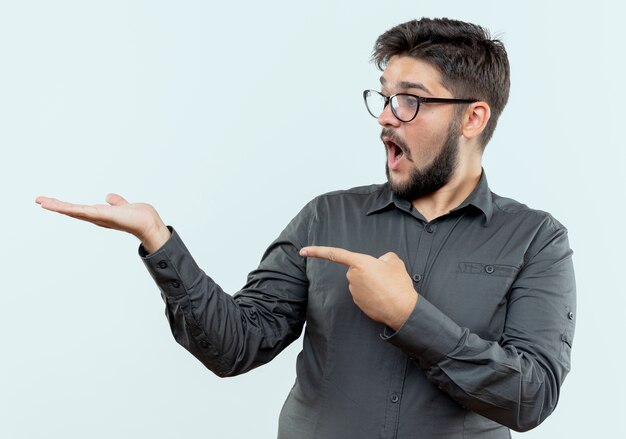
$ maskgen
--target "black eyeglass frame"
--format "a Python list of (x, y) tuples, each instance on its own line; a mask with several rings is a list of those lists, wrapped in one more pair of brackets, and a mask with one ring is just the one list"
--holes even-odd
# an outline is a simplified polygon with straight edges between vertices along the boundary
[(406, 123), (412, 121), (417, 116), (421, 103), (436, 103), (459, 104), (468, 104), (478, 102), (478, 99), (467, 99), (445, 98), (435, 98), (423, 97), (408, 93), (397, 93), (390, 96), (386, 96), (375, 90), (363, 90), (363, 98), (369, 114), (378, 120), (383, 111), (377, 116), (373, 114), (367, 103), (367, 97), (369, 93), (375, 93), (381, 96), (384, 100), (383, 110), (390, 104), (391, 100), (397, 96), (409, 96), (414, 98), (417, 100), (417, 104), (414, 115), (407, 120), (402, 119), (397, 115), (393, 106), (391, 106), (392, 114), (399, 120)]

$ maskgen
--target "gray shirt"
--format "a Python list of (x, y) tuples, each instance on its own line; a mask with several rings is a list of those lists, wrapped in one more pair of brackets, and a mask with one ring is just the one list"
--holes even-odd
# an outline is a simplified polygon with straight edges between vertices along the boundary
[[(297, 359), (297, 378), (280, 415), (279, 438), (510, 438), (509, 428), (526, 431), (542, 422), (555, 408), (562, 383), (570, 368), (570, 351), (574, 332), (575, 286), (572, 259), (566, 229), (548, 214), (490, 192), (484, 173), (477, 187), (460, 206), (429, 223), (408, 201), (396, 197), (385, 183), (322, 195), (308, 203), (269, 247), (241, 291), (230, 297), (197, 266), (176, 231), (163, 247), (151, 255), (140, 249), (144, 262), (162, 292), (171, 329), (176, 340), (218, 376), (238, 375), (265, 363), (300, 336), (306, 321), (302, 350)], [(323, 260), (302, 258), (297, 252), (306, 245), (336, 246), (377, 257), (392, 250), (403, 260), (420, 296), (410, 317), (397, 332), (368, 318), (352, 301), (345, 275), (347, 267)]]

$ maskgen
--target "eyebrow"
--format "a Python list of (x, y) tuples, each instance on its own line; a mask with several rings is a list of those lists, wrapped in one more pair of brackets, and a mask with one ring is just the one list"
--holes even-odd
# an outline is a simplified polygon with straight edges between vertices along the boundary
[[(432, 95), (432, 93), (424, 84), (420, 83), (413, 82), (407, 81), (401, 81), (397, 83), (398, 88), (405, 89), (419, 89), (424, 91)], [(382, 86), (386, 86), (387, 82), (385, 78), (382, 75), (380, 78), (380, 82)]]

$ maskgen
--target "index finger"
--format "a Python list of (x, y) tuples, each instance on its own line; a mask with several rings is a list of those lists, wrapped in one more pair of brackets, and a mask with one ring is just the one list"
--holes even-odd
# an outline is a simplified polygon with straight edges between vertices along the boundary
[(341, 248), (322, 246), (308, 246), (302, 248), (300, 251), (300, 255), (304, 257), (311, 257), (323, 259), (333, 262), (339, 263), (348, 266), (354, 266), (365, 258), (369, 258), (369, 256), (364, 254), (352, 252)]

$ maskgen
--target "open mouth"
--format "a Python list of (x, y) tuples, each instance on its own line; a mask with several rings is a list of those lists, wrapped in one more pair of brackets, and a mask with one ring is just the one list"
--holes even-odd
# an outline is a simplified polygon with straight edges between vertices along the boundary
[(393, 131), (384, 128), (380, 136), (387, 153), (387, 165), (389, 170), (399, 170), (404, 162), (404, 158), (410, 162), (412, 162), (410, 153), (402, 139), (397, 136)]
[(396, 161), (400, 160), (404, 154), (404, 152), (402, 148), (398, 145), (392, 141), (386, 139), (385, 144), (387, 148), (389, 156), (392, 158)]
[(398, 168), (403, 158), (405, 158), (410, 161), (410, 158), (407, 154), (405, 148), (401, 142), (396, 143), (391, 136), (386, 136), (381, 138), (382, 139), (387, 151), (388, 163), (389, 168), (394, 170)]

